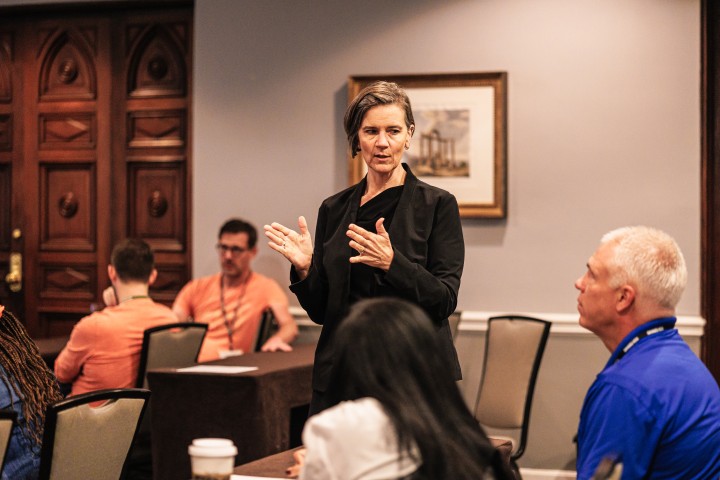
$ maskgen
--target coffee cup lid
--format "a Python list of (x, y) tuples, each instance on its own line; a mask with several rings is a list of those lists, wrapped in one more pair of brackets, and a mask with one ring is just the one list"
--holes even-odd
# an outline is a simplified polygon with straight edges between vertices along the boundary
[(232, 440), (220, 438), (203, 438), (193, 440), (193, 444), (188, 447), (188, 453), (193, 456), (204, 457), (225, 457), (237, 455), (237, 447), (233, 444)]
[(198, 438), (193, 440), (192, 445), (204, 447), (234, 446), (232, 440), (224, 438)]

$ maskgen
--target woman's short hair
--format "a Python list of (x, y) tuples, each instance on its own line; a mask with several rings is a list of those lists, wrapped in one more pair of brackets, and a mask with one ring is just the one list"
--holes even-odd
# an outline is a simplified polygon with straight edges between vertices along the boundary
[(399, 106), (404, 110), (405, 116), (405, 124), (408, 129), (415, 124), (409, 97), (405, 91), (397, 84), (393, 82), (381, 81), (376, 81), (361, 90), (346, 109), (344, 120), (344, 126), (348, 141), (349, 146), (353, 157), (360, 151), (358, 135), (361, 125), (366, 113), (372, 108), (379, 105), (389, 105), (394, 104)]
[(611, 263), (611, 286), (618, 287), (624, 284), (633, 285), (637, 290), (637, 295), (647, 297), (663, 308), (674, 309), (679, 301), (687, 282), (687, 268), (682, 252), (673, 238), (660, 230), (644, 226), (622, 227), (602, 236), (601, 243), (614, 245)]

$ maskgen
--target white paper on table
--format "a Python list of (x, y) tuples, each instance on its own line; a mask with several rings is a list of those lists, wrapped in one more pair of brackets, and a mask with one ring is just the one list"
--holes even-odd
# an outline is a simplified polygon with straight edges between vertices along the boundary
[(258, 369), (258, 367), (246, 366), (237, 366), (215, 365), (196, 365), (196, 366), (181, 368), (176, 370), (177, 372), (186, 373), (219, 373), (232, 374), (243, 373), (253, 371)]

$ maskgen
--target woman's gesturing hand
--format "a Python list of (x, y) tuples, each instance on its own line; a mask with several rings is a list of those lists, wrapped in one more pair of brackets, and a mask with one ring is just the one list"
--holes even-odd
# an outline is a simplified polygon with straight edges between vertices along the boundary
[(363, 263), (372, 267), (378, 268), (384, 271), (388, 271), (394, 255), (394, 251), (388, 234), (383, 224), (385, 218), (380, 218), (376, 223), (376, 229), (377, 233), (373, 233), (354, 224), (350, 224), (346, 235), (352, 240), (349, 243), (350, 247), (358, 251), (358, 255), (350, 258), (350, 263)]
[(291, 262), (301, 279), (304, 279), (308, 274), (312, 259), (313, 247), (312, 240), (307, 227), (307, 223), (304, 216), (299, 216), (298, 221), (299, 233), (280, 224), (275, 222), (269, 225), (264, 225), (265, 234), (269, 241), (268, 245), (274, 250), (280, 253)]

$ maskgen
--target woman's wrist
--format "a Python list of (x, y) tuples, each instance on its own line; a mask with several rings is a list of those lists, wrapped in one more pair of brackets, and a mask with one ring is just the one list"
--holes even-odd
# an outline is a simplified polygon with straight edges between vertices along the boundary
[(293, 267), (296, 273), (300, 280), (304, 280), (308, 276), (312, 263), (312, 256), (310, 256), (308, 261), (303, 263), (302, 265), (298, 264), (293, 264)]

